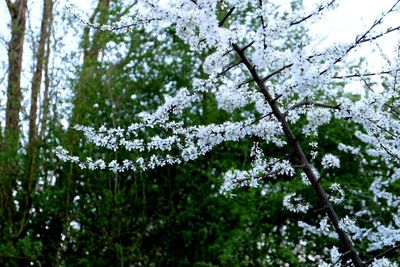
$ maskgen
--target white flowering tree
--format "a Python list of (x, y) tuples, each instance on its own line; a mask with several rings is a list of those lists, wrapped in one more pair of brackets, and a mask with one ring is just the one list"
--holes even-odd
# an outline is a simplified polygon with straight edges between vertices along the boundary
[[(123, 21), (115, 25), (100, 25), (91, 23), (79, 15), (74, 8), (68, 7), (71, 13), (87, 25), (103, 31), (125, 31), (142, 27), (159, 30), (170, 26), (175, 27), (176, 35), (188, 44), (191, 49), (208, 55), (202, 64), (204, 73), (194, 80), (191, 88), (176, 88), (173, 94), (165, 96), (164, 103), (155, 110), (138, 114), (140, 121), (125, 129), (102, 127), (98, 129), (79, 125), (74, 127), (83, 133), (88, 141), (106, 149), (143, 152), (145, 156), (107, 162), (103, 159), (79, 158), (60, 147), (55, 150), (60, 159), (75, 163), (85, 169), (106, 169), (116, 172), (136, 172), (196, 160), (224, 142), (232, 141), (239, 142), (247, 138), (257, 138), (261, 143), (255, 143), (251, 151), (253, 161), (250, 169), (226, 171), (220, 192), (228, 195), (239, 186), (260, 187), (281, 176), (298, 177), (315, 192), (321, 208), (326, 215), (316, 227), (300, 221), (298, 225), (310, 233), (340, 239), (341, 253), (335, 246), (331, 250), (331, 263), (320, 261), (320, 266), (340, 266), (344, 264), (359, 266), (399, 266), (387, 258), (399, 251), (400, 233), (400, 197), (390, 190), (400, 177), (400, 154), (399, 91), (400, 57), (387, 59), (384, 70), (375, 73), (360, 67), (350, 74), (345, 63), (349, 57), (357, 57), (357, 51), (372, 43), (379, 46), (379, 41), (390, 35), (396, 35), (399, 26), (381, 27), (387, 17), (399, 13), (400, 1), (395, 1), (393, 5), (362, 32), (351, 43), (321, 47), (306, 35), (308, 27), (337, 6), (335, 0), (321, 1), (312, 9), (295, 8), (289, 12), (267, 1), (226, 0), (222, 1), (204, 0), (181, 0), (171, 1), (141, 0), (132, 8), (138, 14), (133, 20)], [(392, 216), (389, 222), (379, 220), (379, 214), (368, 210), (361, 210), (344, 218), (339, 218), (334, 208), (347, 202), (345, 192), (358, 193), (357, 187), (345, 190), (340, 184), (325, 180), (321, 173), (327, 173), (334, 168), (340, 168), (340, 160), (334, 153), (340, 151), (362, 158), (363, 166), (354, 166), (360, 168), (373, 169), (374, 181), (370, 188), (375, 202), (381, 204)], [(352, 122), (360, 129), (354, 134), (364, 144), (359, 147), (350, 146), (344, 139), (336, 150), (324, 155), (318, 155), (318, 133), (321, 126), (329, 124), (332, 119)], [(226, 121), (220, 124), (190, 125), (184, 118), (184, 114), (202, 101), (205, 94), (213, 94), (218, 104), (218, 108), (230, 112), (242, 111), (239, 120)], [(312, 207), (309, 201), (295, 191), (284, 196), (283, 203), (288, 210), (298, 213), (307, 213)], [(343, 85), (355, 79), (364, 82), (367, 92), (356, 102), (343, 94)], [(276, 157), (264, 154), (262, 144), (283, 148), (287, 147), (291, 152), (290, 157)], [(353, 243), (357, 240), (369, 243), (368, 251), (380, 251), (372, 256), (360, 254)], [(369, 76), (385, 76), (380, 90), (370, 87)], [(370, 222), (370, 227), (359, 227), (356, 220), (361, 216)], [(310, 143), (305, 143), (305, 138), (314, 140)], [(309, 152), (305, 147), (313, 148)]]

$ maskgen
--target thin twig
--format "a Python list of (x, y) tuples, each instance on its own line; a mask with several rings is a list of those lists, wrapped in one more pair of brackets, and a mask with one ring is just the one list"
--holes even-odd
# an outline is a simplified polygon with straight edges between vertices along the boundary
[(230, 70), (237, 66), (241, 64), (241, 59), (240, 61), (231, 63), (231, 64), (226, 67), (222, 72), (218, 74), (219, 76), (223, 75)]
[(238, 85), (239, 88), (246, 84), (248, 84), (255, 81), (253, 78), (250, 79), (243, 82)]
[(221, 27), (223, 26), (226, 21), (233, 12), (235, 9), (235, 7), (232, 7), (224, 17), (219, 23), (218, 26)]
[[(335, 65), (343, 60), (343, 59), (346, 55), (360, 44), (369, 41), (374, 40), (385, 35), (385, 34), (390, 32), (386, 31), (386, 33), (379, 34), (373, 37), (367, 38), (368, 34), (377, 26), (382, 23), (383, 19), (390, 13), (393, 11), (395, 7), (399, 4), (400, 0), (398, 0), (387, 12), (382, 15), (380, 19), (376, 20), (371, 26), (361, 37), (357, 37), (354, 43), (349, 47), (348, 48), (343, 55), (336, 59), (332, 65), (331, 66)], [(329, 67), (322, 72), (318, 75), (322, 75), (328, 71), (331, 67)], [(393, 30), (396, 29), (395, 27)]]
[(382, 75), (393, 74), (391, 73), (396, 72), (400, 70), (396, 70), (394, 71), (385, 71), (374, 73), (368, 73), (362, 74), (356, 73), (358, 74), (352, 74), (340, 76), (333, 76), (332, 78), (336, 79), (340, 79), (351, 78), (358, 77), (358, 78), (374, 76)]
[(325, 205), (322, 207), (312, 211), (314, 213), (318, 213), (322, 211), (325, 211), (327, 207)]
[(254, 44), (254, 41), (252, 41), (247, 45), (242, 48), (242, 50), (243, 52), (248, 49), (248, 48)]
[(300, 19), (301, 20), (295, 21), (290, 23), (290, 26), (293, 26), (301, 23), (312, 17), (325, 9), (330, 6), (335, 2), (337, 1), (335, 0), (332, 1), (325, 6), (323, 5), (320, 6), (316, 12), (312, 13), (307, 16)]
[(379, 38), (385, 35), (394, 31), (400, 30), (400, 26), (399, 26), (392, 28), (388, 28), (386, 31), (375, 36), (364, 39), (359, 41), (359, 43), (362, 43), (374, 40)]
[(234, 180), (235, 183), (240, 183), (248, 181), (254, 179), (264, 180), (273, 176), (279, 173), (282, 170), (275, 170), (261, 175), (260, 176), (250, 177), (243, 178)]
[(382, 258), (389, 254), (393, 254), (398, 252), (399, 250), (400, 252), (400, 245), (399, 245), (392, 247), (384, 251), (376, 256), (375, 256), (366, 262), (366, 264), (368, 264), (372, 263), (374, 259), (377, 259)]
[(315, 102), (311, 101), (306, 98), (301, 101), (295, 104), (290, 107), (283, 113), (285, 117), (286, 116), (287, 116), (289, 112), (290, 111), (302, 106), (307, 106), (307, 105), (319, 107), (324, 108), (336, 109), (340, 109), (340, 105), (334, 105), (322, 103)]
[(293, 63), (286, 65), (274, 71), (263, 78), (262, 79), (264, 82), (271, 78), (272, 77), (280, 73), (286, 69), (287, 69), (293, 66)]
[(336, 264), (337, 264), (348, 255), (349, 255), (350, 251), (347, 251), (341, 255), (337, 260), (338, 261), (335, 261), (332, 265), (332, 266), (336, 266)]

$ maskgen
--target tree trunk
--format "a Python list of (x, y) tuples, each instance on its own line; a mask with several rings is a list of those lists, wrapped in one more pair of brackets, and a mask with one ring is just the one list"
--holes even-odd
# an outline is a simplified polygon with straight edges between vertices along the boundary
[(19, 114), (21, 110), (21, 88), (20, 84), (22, 67), (23, 50), (24, 42), (24, 37), (26, 26), (27, 0), (18, 0), (13, 3), (6, 1), (9, 11), (11, 19), (11, 38), (8, 44), (8, 77), (7, 92), (6, 115), (6, 124), (4, 134), (4, 138), (0, 154), (0, 189), (1, 193), (0, 200), (0, 209), (3, 215), (7, 213), (9, 222), (12, 223), (13, 211), (12, 191), (17, 178), (20, 173), (20, 169), (18, 161), (19, 135)]
[(38, 49), (36, 55), (36, 67), (33, 76), (31, 86), (31, 103), (29, 121), (29, 138), (27, 150), (27, 160), (26, 162), (24, 188), (25, 200), (22, 219), (19, 232), (18, 230), (17, 239), (25, 234), (26, 229), (32, 204), (32, 199), (37, 179), (39, 168), (39, 152), (41, 140), (39, 140), (37, 127), (38, 107), (38, 98), (41, 86), (43, 73), (43, 67), (45, 63), (45, 49), (47, 41), (50, 37), (49, 26), (52, 14), (53, 0), (43, 0), (43, 9)]

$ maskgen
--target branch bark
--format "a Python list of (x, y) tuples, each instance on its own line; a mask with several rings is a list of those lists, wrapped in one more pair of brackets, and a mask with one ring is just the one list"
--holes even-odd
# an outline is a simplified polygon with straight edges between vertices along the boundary
[(400, 245), (399, 245), (392, 247), (388, 249), (377, 255), (371, 259), (366, 262), (366, 264), (370, 264), (371, 263), (376, 259), (383, 258), (383, 257), (387, 257), (389, 255), (393, 255), (397, 254), (400, 250)]
[(233, 12), (235, 9), (235, 7), (232, 7), (224, 17), (221, 21), (220, 21), (218, 26), (221, 27), (223, 26), (225, 22)]
[(355, 266), (360, 267), (365, 266), (353, 244), (346, 232), (340, 227), (340, 221), (331, 203), (330, 202), (327, 194), (322, 187), (313, 171), (309, 162), (304, 152), (292, 131), (288, 122), (286, 121), (285, 116), (278, 107), (277, 103), (269, 92), (263, 80), (259, 75), (255, 67), (247, 57), (242, 49), (236, 44), (232, 44), (233, 48), (242, 60), (243, 63), (246, 67), (255, 81), (271, 108), (273, 113), (280, 123), (281, 123), (283, 131), (298, 159), (303, 165), (303, 170), (311, 183), (316, 194), (324, 206), (326, 206), (326, 211), (327, 215), (335, 229), (343, 246), (344, 246), (346, 250), (350, 251), (350, 255)]
[(288, 112), (302, 106), (314, 106), (323, 108), (334, 109), (340, 109), (340, 105), (334, 105), (322, 103), (315, 102), (306, 98), (301, 101), (288, 108), (283, 114), (285, 116), (286, 116), (290, 113)]
[(13, 13), (14, 12), (15, 4), (13, 3), (9, 0), (5, 0), (10, 13)]

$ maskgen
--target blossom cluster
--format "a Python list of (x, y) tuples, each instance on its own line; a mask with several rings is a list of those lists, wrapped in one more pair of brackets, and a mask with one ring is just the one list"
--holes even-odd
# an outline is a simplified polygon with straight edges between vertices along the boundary
[(304, 200), (305, 199), (300, 196), (296, 196), (298, 195), (295, 193), (290, 193), (284, 197), (283, 202), (284, 207), (288, 209), (288, 210), (296, 213), (300, 212), (301, 213), (306, 213), (311, 207), (311, 205)]

